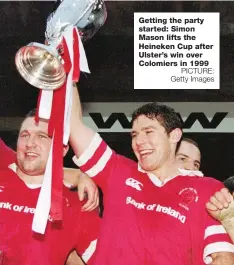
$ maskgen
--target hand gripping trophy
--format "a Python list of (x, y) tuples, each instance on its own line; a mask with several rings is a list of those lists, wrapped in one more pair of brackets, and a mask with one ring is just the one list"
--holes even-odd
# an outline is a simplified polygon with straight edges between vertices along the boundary
[(70, 119), (71, 111), (73, 82), (78, 82), (80, 71), (89, 72), (88, 64), (82, 42), (89, 41), (97, 31), (105, 22), (107, 17), (107, 12), (103, 0), (64, 0), (57, 2), (54, 10), (50, 15), (47, 20), (45, 36), (46, 37), (45, 44), (42, 44), (33, 42), (21, 48), (17, 53), (15, 59), (15, 63), (18, 70), (22, 77), (30, 84), (40, 89), (37, 107), (37, 114), (35, 118), (36, 123), (41, 118), (49, 120), (48, 132), (52, 139), (52, 143), (41, 190), (38, 200), (34, 216), (32, 227), (33, 231), (44, 234), (48, 218), (53, 221), (62, 221), (62, 201), (63, 196), (62, 192), (63, 180), (63, 145), (67, 145), (70, 132)]

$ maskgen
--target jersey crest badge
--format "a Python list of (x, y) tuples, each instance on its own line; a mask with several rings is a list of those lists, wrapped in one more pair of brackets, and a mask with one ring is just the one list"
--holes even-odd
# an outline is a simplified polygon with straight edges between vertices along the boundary
[(132, 186), (130, 187), (137, 189), (135, 190), (141, 191), (143, 186), (143, 184), (136, 180), (132, 178), (128, 178), (125, 183), (127, 184), (125, 185)]
[(179, 204), (182, 207), (187, 210), (189, 210), (189, 204), (191, 204), (193, 202), (197, 202), (198, 200), (198, 196), (197, 191), (193, 188), (189, 187), (191, 188), (185, 188), (180, 191), (179, 194), (181, 198), (181, 200)]

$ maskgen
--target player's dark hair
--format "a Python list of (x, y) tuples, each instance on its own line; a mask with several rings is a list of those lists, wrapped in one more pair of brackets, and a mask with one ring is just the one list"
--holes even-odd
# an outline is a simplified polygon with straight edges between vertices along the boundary
[(182, 130), (182, 121), (179, 115), (175, 111), (174, 109), (165, 105), (159, 104), (155, 102), (151, 103), (148, 103), (140, 107), (133, 112), (132, 117), (132, 124), (139, 116), (143, 115), (150, 119), (157, 119), (157, 120), (165, 129), (168, 134), (175, 129), (178, 128)]
[(188, 142), (189, 143), (193, 145), (199, 149), (200, 152), (200, 148), (197, 142), (190, 138), (184, 137), (182, 137), (180, 141), (179, 140), (176, 150), (176, 154), (179, 149), (182, 141)]
[(228, 189), (230, 193), (233, 193), (234, 191), (234, 176), (230, 176), (232, 177), (227, 178), (223, 183), (227, 189)]
[(35, 117), (37, 112), (37, 109), (35, 108), (31, 110), (25, 115), (25, 119), (31, 117)]
[(23, 123), (27, 118), (34, 117), (36, 116), (37, 110), (35, 107), (34, 109), (30, 110), (25, 116), (25, 117), (22, 121), (20, 127), (21, 127)]
[(194, 145), (195, 146), (200, 150), (199, 146), (197, 142), (190, 138), (185, 137), (181, 139), (183, 140), (181, 141), (184, 141)]

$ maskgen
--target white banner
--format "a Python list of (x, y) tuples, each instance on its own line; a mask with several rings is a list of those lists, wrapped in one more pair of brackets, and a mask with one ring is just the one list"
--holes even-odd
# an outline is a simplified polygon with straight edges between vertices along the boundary
[[(203, 133), (207, 132), (212, 133), (234, 133), (234, 102), (173, 102), (166, 103), (162, 103), (172, 107), (180, 114), (184, 124), (184, 132), (195, 132)], [(101, 102), (83, 103), (83, 115), (85, 124), (87, 125), (96, 131), (101, 132), (129, 132), (131, 127), (130, 120), (131, 122), (131, 115), (134, 110), (143, 104), (148, 102), (111, 102), (105, 103)], [(18, 130), (23, 117), (0, 117), (0, 131), (11, 131)]]

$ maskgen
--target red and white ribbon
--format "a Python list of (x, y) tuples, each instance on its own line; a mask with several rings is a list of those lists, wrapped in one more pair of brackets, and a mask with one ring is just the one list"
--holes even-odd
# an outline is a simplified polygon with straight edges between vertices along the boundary
[(63, 145), (67, 145), (68, 143), (70, 132), (70, 121), (72, 102), (72, 96), (73, 82), (77, 82), (79, 79), (80, 71), (90, 73), (84, 48), (79, 35), (77, 28), (69, 25), (64, 33), (62, 42), (63, 50), (63, 54), (62, 58), (64, 62), (64, 67), (67, 74), (67, 79), (64, 85), (60, 88), (54, 91), (49, 91), (41, 90), (38, 100), (38, 110), (35, 119), (37, 121), (41, 118), (49, 119), (49, 126), (48, 133), (53, 137), (50, 154), (47, 164), (43, 182), (34, 216), (32, 227), (33, 231), (44, 235), (49, 215), (53, 221), (62, 221), (63, 196), (62, 192), (63, 188)]

